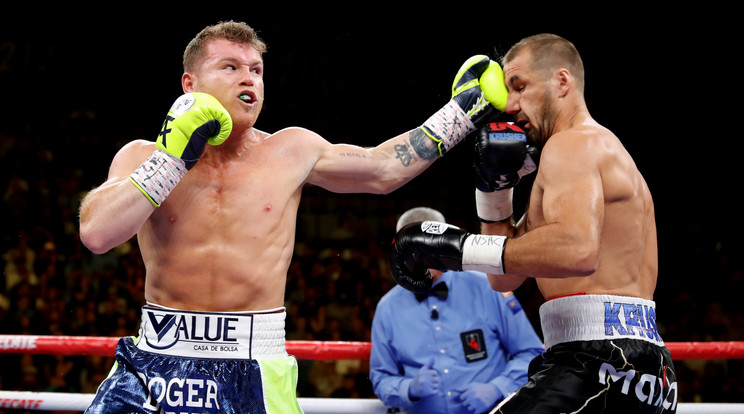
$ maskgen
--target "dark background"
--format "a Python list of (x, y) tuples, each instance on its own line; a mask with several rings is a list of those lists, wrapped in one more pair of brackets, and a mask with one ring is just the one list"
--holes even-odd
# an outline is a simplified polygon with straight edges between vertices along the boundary
[[(739, 193), (741, 132), (735, 128), (741, 90), (729, 45), (737, 31), (725, 21), (729, 11), (722, 9), (703, 11), (634, 8), (630, 6), (583, 10), (581, 18), (560, 10), (539, 11), (496, 5), (481, 5), (435, 13), (416, 10), (402, 13), (398, 7), (361, 5), (283, 10), (278, 7), (231, 7), (226, 12), (197, 9), (140, 8), (120, 3), (108, 9), (41, 10), (4, 16), (0, 49), (1, 129), (22, 136), (32, 130), (84, 165), (87, 179), (103, 182), (110, 157), (125, 142), (134, 138), (154, 139), (170, 103), (180, 94), (181, 56), (186, 43), (204, 26), (222, 20), (241, 20), (253, 25), (269, 46), (265, 59), (266, 102), (257, 127), (268, 132), (295, 125), (308, 127), (332, 141), (371, 146), (418, 125), (448, 100), (452, 78), (464, 60), (479, 52), (497, 57), (521, 37), (540, 32), (555, 32), (574, 42), (583, 57), (586, 70), (586, 96), (591, 114), (620, 137), (644, 174), (657, 202), (661, 272), (667, 278), (698, 277), (710, 283), (710, 278), (688, 272), (696, 257), (687, 253), (702, 229), (725, 249), (740, 251)], [(429, 186), (434, 199), (453, 189), (472, 188), (468, 170), (469, 148), (459, 147), (415, 182), (415, 187)], [(62, 146), (58, 140), (60, 128), (69, 128), (73, 120), (94, 118), (86, 127), (105, 132), (111, 143), (107, 153), (90, 154), (74, 142)], [(405, 187), (390, 196), (407, 197)]]
[[(55, 163), (11, 156), (12, 152), (4, 150), (0, 170), (5, 180), (14, 174), (38, 175), (33, 169), (58, 168), (43, 175), (74, 174), (81, 192), (103, 182), (112, 156), (127, 141), (137, 138), (154, 139), (170, 104), (180, 95), (181, 57), (186, 44), (202, 27), (223, 20), (242, 20), (253, 26), (268, 45), (265, 61), (266, 102), (256, 128), (272, 132), (288, 126), (306, 126), (333, 142), (372, 146), (418, 125), (448, 101), (452, 79), (463, 61), (474, 54), (489, 54), (496, 59), (523, 36), (550, 31), (572, 40), (585, 60), (587, 104), (595, 119), (615, 132), (633, 156), (654, 194), (658, 224), (660, 273), (656, 297), (668, 340), (743, 340), (742, 331), (728, 332), (725, 327), (741, 325), (742, 315), (738, 302), (742, 284), (741, 200), (740, 64), (735, 63), (740, 32), (729, 18), (734, 12), (709, 5), (704, 11), (662, 8), (650, 10), (640, 5), (606, 6), (579, 10), (530, 10), (528, 4), (447, 4), (440, 13), (369, 3), (298, 8), (281, 7), (223, 6), (219, 12), (202, 7), (174, 9), (117, 3), (95, 8), (34, 9), (27, 7), (0, 16), (0, 150), (25, 146), (26, 153), (53, 152)], [(334, 195), (310, 188), (310, 200), (326, 197), (338, 206), (344, 199), (392, 203), (391, 210), (398, 213), (415, 204), (439, 207), (452, 222), (477, 230), (473, 205), (469, 145), (460, 145), (414, 181), (388, 196)], [(2, 243), (12, 245), (18, 217), (6, 216)], [(390, 226), (366, 230), (382, 248), (390, 239)], [(714, 334), (703, 328), (713, 307), (719, 311)], [(521, 292), (521, 300), (527, 303), (536, 291)], [(303, 236), (304, 224), (298, 224), (298, 242)]]

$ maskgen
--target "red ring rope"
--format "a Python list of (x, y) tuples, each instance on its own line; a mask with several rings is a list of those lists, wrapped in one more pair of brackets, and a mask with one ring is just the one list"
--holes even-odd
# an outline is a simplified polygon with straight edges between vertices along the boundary
[[(113, 356), (119, 338), (113, 337), (53, 336), (0, 335), (0, 353), (28, 353), (33, 354)], [(287, 352), (298, 359), (309, 360), (339, 360), (368, 359), (370, 354), (371, 342), (340, 341), (286, 341)], [(701, 360), (744, 359), (744, 342), (734, 341), (722, 342), (667, 342), (666, 345), (670, 351), (674, 360)]]

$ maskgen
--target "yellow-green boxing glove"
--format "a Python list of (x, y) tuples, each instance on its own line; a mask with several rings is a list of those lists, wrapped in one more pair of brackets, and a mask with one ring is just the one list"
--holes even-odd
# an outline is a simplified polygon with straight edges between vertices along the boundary
[(437, 143), (440, 155), (444, 154), (458, 143), (492, 115), (494, 110), (503, 112), (505, 108), (508, 94), (504, 81), (503, 71), (498, 63), (483, 55), (477, 55), (468, 59), (460, 68), (453, 82), (451, 100), (441, 109), (429, 118), (421, 127), (424, 133)]
[(204, 151), (206, 144), (219, 145), (229, 137), (232, 129), (232, 121), (228, 112), (217, 99), (206, 93), (193, 92), (182, 95), (174, 102), (167, 115), (156, 141), (156, 151), (130, 175), (129, 179), (148, 199), (154, 206), (159, 207), (180, 180), (196, 163)]

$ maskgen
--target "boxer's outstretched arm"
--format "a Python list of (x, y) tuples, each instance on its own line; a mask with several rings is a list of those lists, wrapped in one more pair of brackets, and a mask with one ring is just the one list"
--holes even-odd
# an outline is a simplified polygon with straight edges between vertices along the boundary
[(503, 73), (499, 65), (484, 55), (475, 55), (463, 63), (452, 84), (452, 93), (450, 101), (426, 120), (420, 127), (389, 140), (371, 149), (365, 149), (351, 145), (323, 145), (325, 140), (316, 140), (319, 146), (314, 150), (318, 157), (307, 181), (335, 192), (389, 193), (411, 180), (467, 136), (496, 112), (504, 110), (507, 94)]
[(467, 136), (496, 112), (504, 110), (507, 94), (500, 65), (483, 55), (476, 55), (466, 61), (455, 76), (450, 101), (431, 116), (418, 128), (386, 141), (374, 148), (366, 149), (351, 145), (330, 145), (323, 138), (313, 139), (317, 144), (314, 151), (319, 156), (307, 181), (335, 192), (354, 192), (389, 193), (411, 180)]
[(315, 138), (320, 149), (318, 159), (307, 180), (310, 183), (338, 193), (363, 193), (386, 194), (400, 187), (418, 175), (440, 157), (436, 143), (425, 135), (419, 128), (386, 141), (374, 148), (366, 148), (345, 144), (331, 144), (319, 137)]

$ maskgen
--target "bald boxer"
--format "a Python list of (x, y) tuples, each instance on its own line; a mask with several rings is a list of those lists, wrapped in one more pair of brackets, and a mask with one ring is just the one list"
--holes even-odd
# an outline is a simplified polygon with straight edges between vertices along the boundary
[(293, 250), (298, 207), (303, 187), (309, 183), (337, 193), (389, 193), (413, 179), (482, 123), (494, 108), (489, 102), (505, 104), (506, 92), (500, 67), (483, 55), (468, 60), (456, 75), (450, 102), (416, 128), (368, 149), (352, 145), (334, 144), (304, 128), (288, 128), (271, 134), (254, 128), (264, 101), (264, 43), (247, 24), (226, 22), (205, 28), (188, 45), (183, 57), (184, 71), (181, 80), (184, 95), (173, 104), (155, 141), (134, 140), (122, 148), (112, 160), (107, 180), (84, 197), (80, 211), (80, 234), (82, 242), (94, 253), (103, 253), (137, 235), (146, 270), (145, 299), (139, 337), (122, 339), (117, 346), (115, 368), (101, 386), (87, 413), (119, 412), (300, 413), (296, 397), (297, 368), (295, 359), (286, 353), (284, 339), (284, 298), (286, 277)]
[[(657, 278), (657, 242), (653, 201), (647, 185), (631, 157), (615, 134), (593, 120), (584, 101), (584, 68), (578, 51), (568, 40), (547, 33), (526, 38), (513, 46), (503, 59), (505, 81), (509, 91), (506, 112), (514, 117), (514, 125), (497, 127), (487, 126), (476, 144), (476, 206), (482, 222), (480, 235), (456, 228), (437, 228), (426, 222), (403, 229), (396, 237), (399, 277), (407, 282), (428, 280), (427, 267), (487, 271), (492, 288), (503, 291), (516, 289), (527, 278), (534, 278), (546, 301), (540, 309), (541, 325), (547, 350), (530, 364), (530, 381), (496, 408), (493, 413), (674, 413), (677, 405), (677, 383), (671, 356), (659, 334), (653, 297)], [(537, 171), (524, 218), (513, 221), (512, 196), (514, 186), (537, 167)], [(527, 149), (529, 145), (539, 147), (539, 159)]]

